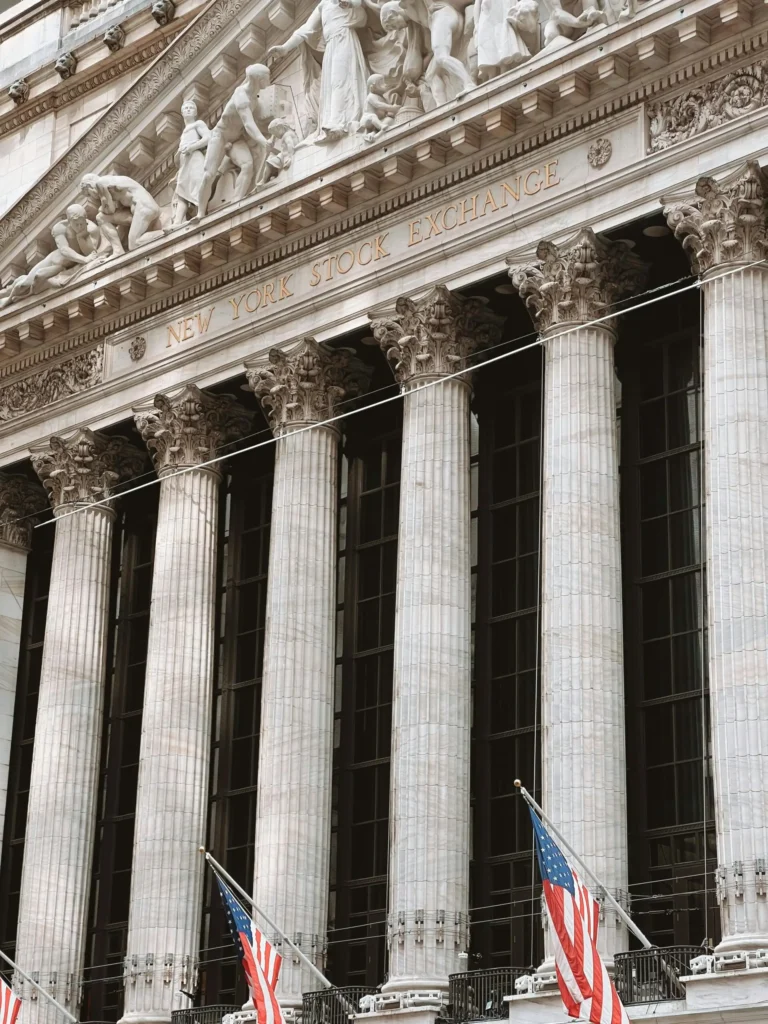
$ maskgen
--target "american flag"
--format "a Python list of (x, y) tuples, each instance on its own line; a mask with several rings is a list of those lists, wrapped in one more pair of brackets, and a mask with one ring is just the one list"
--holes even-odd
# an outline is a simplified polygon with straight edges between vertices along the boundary
[(16, 1024), (21, 1010), (21, 1001), (15, 994), (2, 978), (0, 978), (0, 1024)]
[(570, 1017), (596, 1024), (630, 1024), (629, 1019), (597, 950), (598, 905), (578, 876), (569, 866), (562, 853), (533, 809), (529, 807), (534, 829), (536, 850), (553, 938), (557, 980), (566, 1011)]
[(232, 936), (244, 971), (253, 1005), (256, 1011), (258, 1024), (284, 1024), (282, 1013), (275, 994), (282, 958), (255, 925), (227, 885), (217, 874), (217, 879)]

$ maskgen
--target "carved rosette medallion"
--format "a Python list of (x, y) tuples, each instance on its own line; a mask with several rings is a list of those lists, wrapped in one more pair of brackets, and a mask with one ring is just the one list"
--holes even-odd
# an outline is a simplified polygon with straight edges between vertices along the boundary
[[(490, 312), (481, 299), (451, 293), (444, 285), (438, 285), (422, 298), (416, 301), (403, 297), (397, 300), (394, 317), (381, 317), (371, 314), (373, 334), (392, 365), (395, 378), (403, 387), (410, 388), (454, 373), (466, 367), (475, 351), (499, 340), (503, 320)], [(469, 384), (468, 374), (461, 378)]]
[(23, 476), (17, 475), (8, 475), (0, 473), (0, 542), (23, 549), (30, 549), (33, 529), (39, 519), (39, 515), (47, 506), (47, 498), (41, 486)]
[(131, 343), (128, 350), (131, 361), (136, 362), (142, 359), (145, 354), (147, 345), (145, 337), (141, 336), (137, 336)]
[(599, 169), (606, 165), (612, 156), (612, 144), (609, 138), (602, 137), (595, 140), (589, 148), (587, 156), (589, 165), (595, 169)]
[(286, 352), (276, 349), (270, 350), (267, 363), (260, 361), (245, 365), (249, 386), (261, 403), (274, 435), (279, 436), (312, 423), (321, 423), (339, 414), (341, 401), (354, 397), (364, 389), (367, 376), (348, 349), (335, 349), (306, 336), (292, 349)]
[[(538, 330), (543, 333), (552, 329), (565, 329), (603, 318), (619, 299), (640, 289), (645, 281), (646, 266), (625, 243), (612, 241), (596, 234), (590, 229), (583, 229), (572, 239), (560, 246), (548, 241), (540, 241), (536, 254), (538, 258), (536, 262), (521, 264), (510, 261), (510, 279), (526, 305)], [(612, 321), (603, 321), (603, 325), (612, 330)]]
[(55, 510), (70, 504), (88, 504), (113, 497), (118, 484), (139, 474), (145, 466), (146, 455), (123, 438), (107, 436), (86, 428), (80, 428), (67, 437), (52, 436), (49, 441), (31, 448), (31, 461), (44, 486), (48, 491)]
[(768, 211), (768, 178), (755, 160), (748, 163), (720, 183), (710, 177), (699, 178), (693, 197), (675, 197), (663, 200), (665, 218), (689, 255), (693, 271), (701, 274), (725, 264), (758, 262), (768, 254), (768, 235), (766, 229), (766, 215)]
[[(134, 409), (134, 416), (137, 427), (149, 449), (157, 472), (161, 476), (182, 468), (198, 466), (214, 458), (222, 446), (248, 432), (252, 419), (231, 395), (211, 395), (190, 384), (174, 393), (157, 395), (151, 405)], [(217, 466), (211, 466), (211, 471), (217, 472)]]

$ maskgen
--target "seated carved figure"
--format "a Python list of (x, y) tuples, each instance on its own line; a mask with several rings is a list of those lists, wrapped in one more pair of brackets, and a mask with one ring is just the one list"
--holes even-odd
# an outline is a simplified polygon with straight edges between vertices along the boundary
[(163, 236), (165, 231), (160, 225), (160, 207), (150, 193), (136, 181), (124, 175), (99, 175), (90, 173), (83, 176), (80, 189), (99, 206), (96, 221), (113, 256), (122, 255), (125, 251), (118, 229), (124, 226), (128, 227), (128, 249), (133, 250), (140, 246)]
[(14, 279), (0, 293), (0, 309), (16, 300), (44, 291), (48, 287), (59, 287), (71, 281), (84, 266), (96, 260), (100, 255), (101, 234), (97, 225), (87, 217), (86, 210), (80, 204), (72, 204), (67, 209), (64, 219), (55, 223), (50, 231), (56, 248), (32, 267), (28, 272)]

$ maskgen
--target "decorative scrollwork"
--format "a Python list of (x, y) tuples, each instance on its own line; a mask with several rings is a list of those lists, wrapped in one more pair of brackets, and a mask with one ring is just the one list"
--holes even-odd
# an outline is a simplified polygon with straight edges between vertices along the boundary
[(138, 475), (144, 466), (147, 456), (121, 437), (112, 437), (84, 428), (80, 428), (66, 437), (52, 436), (47, 443), (33, 446), (30, 451), (32, 465), (50, 495), (54, 508), (74, 503), (90, 503), (106, 499), (114, 495), (116, 486), (123, 480)]
[(100, 344), (90, 350), (23, 378), (11, 382), (0, 388), (0, 422), (7, 422), (27, 413), (47, 406), (60, 399), (81, 392), (102, 382), (104, 367), (104, 345)]

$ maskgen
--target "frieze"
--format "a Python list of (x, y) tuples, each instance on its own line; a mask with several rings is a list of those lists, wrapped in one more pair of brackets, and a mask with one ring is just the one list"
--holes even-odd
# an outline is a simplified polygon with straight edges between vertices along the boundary
[(21, 379), (13, 381), (0, 388), (0, 422), (8, 422), (22, 415), (47, 406), (58, 400), (83, 391), (102, 382), (104, 370), (104, 347), (103, 343), (87, 351)]
[(659, 152), (704, 132), (768, 105), (768, 60), (759, 60), (713, 81), (668, 100), (660, 100), (646, 105), (649, 127), (649, 153)]

